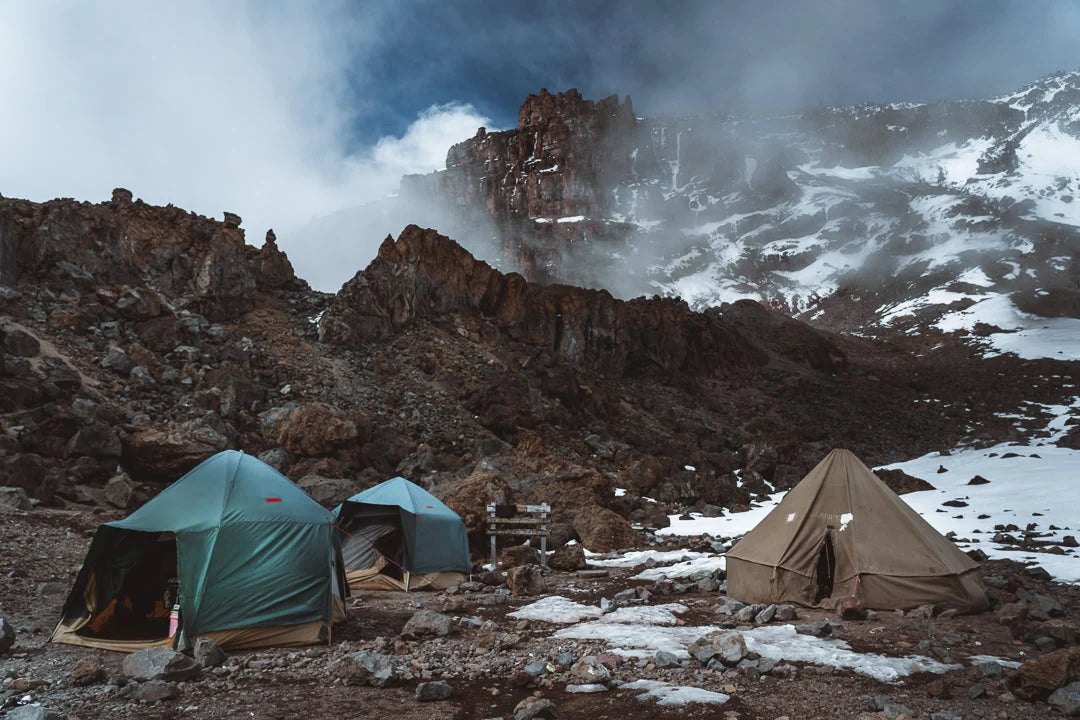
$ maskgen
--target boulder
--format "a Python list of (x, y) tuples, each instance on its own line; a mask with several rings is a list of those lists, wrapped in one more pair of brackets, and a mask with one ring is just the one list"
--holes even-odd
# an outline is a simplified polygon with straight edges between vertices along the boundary
[(325, 507), (332, 508), (364, 489), (361, 484), (353, 480), (341, 478), (327, 478), (320, 475), (307, 475), (297, 481), (297, 485), (316, 501)]
[(716, 656), (724, 665), (731, 667), (736, 665), (749, 654), (742, 633), (731, 631), (721, 631), (712, 633), (694, 642), (688, 647), (688, 651), (691, 656), (703, 664), (707, 663)]
[(579, 544), (565, 545), (557, 549), (548, 560), (548, 564), (552, 569), (571, 572), (578, 570), (585, 569), (587, 565), (583, 547)]
[(193, 652), (195, 660), (204, 668), (215, 667), (223, 665), (227, 658), (223, 649), (214, 641), (207, 637), (198, 637), (195, 643)]
[(132, 288), (124, 291), (121, 297), (117, 299), (115, 307), (118, 313), (126, 319), (134, 321), (144, 321), (159, 316), (162, 311), (162, 305), (160, 297), (154, 291), (147, 288)]
[(37, 357), (40, 353), (40, 343), (34, 336), (20, 329), (10, 327), (3, 330), (1, 335), (3, 348), (8, 353), (14, 356), (28, 358)]
[(102, 656), (95, 654), (85, 656), (78, 661), (72, 669), (68, 676), (69, 683), (74, 686), (84, 686), (103, 681), (105, 678), (105, 670)]
[(515, 706), (513, 720), (560, 720), (561, 716), (556, 707), (549, 699), (532, 696), (528, 696)]
[(839, 598), (835, 604), (837, 616), (844, 620), (865, 620), (867, 617), (867, 610), (860, 600), (852, 596)]
[(337, 661), (331, 668), (333, 675), (348, 685), (365, 685), (377, 687), (385, 687), (397, 678), (389, 657), (370, 651), (358, 651), (347, 655)]
[(29, 497), (24, 489), (20, 487), (0, 486), (0, 511), (7, 509), (16, 510), (29, 510), (33, 507)]
[(592, 507), (579, 511), (573, 521), (574, 526), (580, 537), (585, 548), (595, 552), (606, 552), (635, 545), (641, 540), (641, 536), (632, 529), (628, 521), (611, 510), (599, 507)]
[(1043, 658), (1025, 661), (1017, 670), (1009, 673), (1006, 679), (1006, 685), (1010, 692), (1024, 700), (1045, 700), (1056, 690), (1066, 685), (1080, 680), (1080, 645), (1051, 652)]
[(122, 447), (120, 439), (115, 429), (108, 424), (100, 421), (93, 421), (82, 427), (71, 440), (68, 447), (69, 455), (82, 455), (97, 458), (117, 458), (121, 455)]
[(124, 475), (118, 475), (113, 477), (107, 482), (103, 492), (106, 502), (115, 507), (121, 509), (127, 509), (131, 504), (134, 497), (136, 486)]
[(1054, 691), (1049, 697), (1047, 702), (1059, 712), (1066, 717), (1080, 717), (1080, 682), (1073, 682)]
[(547, 585), (539, 565), (524, 565), (511, 568), (508, 572), (507, 577), (508, 586), (513, 595), (536, 595), (547, 591)]
[(199, 677), (202, 667), (192, 659), (169, 648), (161, 647), (154, 647), (137, 651), (124, 658), (122, 668), (124, 675), (130, 679), (140, 681), (152, 680), (181, 681)]
[(549, 533), (547, 541), (547, 546), (549, 550), (555, 550), (565, 545), (571, 541), (579, 541), (580, 539), (572, 524), (568, 523), (553, 523), (548, 526)]
[(0, 617), (0, 653), (5, 652), (14, 646), (16, 638), (15, 632), (12, 626), (7, 622), (5, 618)]
[(611, 672), (605, 665), (600, 662), (597, 656), (590, 655), (584, 657), (573, 665), (570, 670), (570, 680), (576, 684), (603, 684), (608, 682), (611, 678)]
[(228, 447), (228, 439), (205, 420), (198, 419), (181, 423), (169, 422), (160, 427), (143, 430), (131, 435), (124, 444), (123, 457), (124, 466), (135, 480), (142, 482), (170, 482), (177, 479), (207, 458)]
[(452, 689), (450, 685), (443, 681), (433, 681), (431, 682), (422, 682), (417, 685), (415, 693), (415, 699), (419, 702), (426, 702), (439, 701), (447, 699), (452, 696)]
[(359, 431), (355, 422), (347, 417), (337, 408), (318, 402), (296, 406), (293, 410), (282, 417), (276, 437), (268, 439), (276, 443), (289, 452), (301, 456), (322, 456), (342, 448), (362, 444)]
[(444, 637), (452, 632), (452, 618), (432, 610), (423, 609), (412, 615), (402, 630), (402, 636), (408, 638), (429, 637), (433, 636)]
[(931, 484), (921, 479), (910, 475), (899, 469), (877, 469), (873, 471), (876, 476), (897, 495), (926, 490), (932, 490), (935, 488)]
[(161, 701), (176, 699), (182, 695), (182, 691), (179, 686), (172, 682), (168, 682), (163, 680), (151, 680), (140, 684), (132, 691), (130, 696), (133, 700), (146, 704), (152, 704)]
[(540, 555), (538, 550), (528, 545), (510, 545), (502, 549), (499, 553), (499, 562), (504, 569), (525, 565), (539, 564), (541, 560)]
[(648, 495), (664, 481), (664, 468), (662, 462), (653, 455), (645, 455), (619, 472), (616, 486), (624, 488), (634, 495)]

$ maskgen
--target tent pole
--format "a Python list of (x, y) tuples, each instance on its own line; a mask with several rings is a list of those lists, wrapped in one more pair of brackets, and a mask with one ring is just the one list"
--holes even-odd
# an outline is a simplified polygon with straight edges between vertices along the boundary
[(409, 593), (411, 575), (408, 571), (404, 573), (405, 577), (405, 591)]

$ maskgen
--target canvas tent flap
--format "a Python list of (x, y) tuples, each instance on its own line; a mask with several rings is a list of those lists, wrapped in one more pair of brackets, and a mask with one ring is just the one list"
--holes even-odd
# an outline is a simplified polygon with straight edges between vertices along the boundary
[(729, 595), (744, 601), (787, 601), (807, 605), (814, 604), (823, 545), (827, 537), (833, 551), (832, 596), (855, 595), (871, 607), (904, 609), (931, 602), (970, 611), (984, 610), (989, 604), (978, 577), (978, 565), (933, 528), (847, 450), (834, 450), (817, 466), (753, 529), (727, 553)]

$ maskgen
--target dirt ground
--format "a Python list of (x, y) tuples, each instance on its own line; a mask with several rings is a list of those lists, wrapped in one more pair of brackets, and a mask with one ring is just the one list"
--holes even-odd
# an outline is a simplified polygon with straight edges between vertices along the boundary
[[(790, 675), (752, 677), (735, 670), (715, 672), (699, 666), (660, 670), (632, 659), (622, 662), (612, 674), (624, 680), (656, 679), (730, 693), (733, 699), (723, 705), (658, 706), (654, 701), (638, 701), (636, 691), (614, 689), (598, 694), (567, 694), (565, 681), (528, 682), (521, 670), (527, 663), (566, 651), (580, 655), (605, 651), (603, 642), (555, 639), (553, 624), (509, 618), (508, 612), (534, 601), (536, 597), (509, 597), (503, 605), (478, 606), (479, 594), (411, 593), (365, 593), (351, 599), (350, 620), (336, 627), (330, 646), (236, 652), (230, 659), (231, 674), (181, 683), (182, 697), (146, 706), (122, 697), (119, 686), (108, 683), (73, 688), (67, 674), (90, 650), (46, 642), (97, 526), (114, 515), (100, 511), (68, 512), (41, 510), (0, 513), (0, 613), (17, 631), (16, 645), (0, 658), (0, 674), (4, 679), (0, 710), (8, 710), (28, 697), (68, 718), (258, 718), (267, 720), (303, 717), (510, 718), (517, 703), (532, 693), (552, 700), (564, 718), (722, 718), (728, 720), (826, 719), (876, 717), (867, 703), (874, 696), (886, 696), (915, 710), (917, 718), (948, 711), (962, 718), (1036, 719), (1055, 716), (1047, 705), (1019, 702), (1006, 693), (1002, 679), (986, 678), (965, 660), (970, 655), (991, 655), (1021, 661), (1039, 654), (1033, 646), (1015, 641), (993, 613), (923, 621), (884, 611), (873, 621), (847, 622), (835, 634), (859, 651), (891, 655), (924, 654), (964, 666), (945, 675), (917, 674), (897, 684), (885, 684), (850, 671), (797, 663)], [(344, 685), (333, 678), (333, 662), (347, 652), (373, 648), (388, 652), (397, 643), (398, 658), (414, 667), (414, 678), (384, 689)], [(461, 625), (451, 636), (424, 642), (399, 640), (404, 623), (419, 607), (443, 611), (453, 616), (491, 621), (500, 637), (509, 637), (506, 646), (487, 650), (477, 645), (479, 622)], [(570, 573), (554, 573), (548, 577), (549, 592), (592, 604), (623, 589), (651, 583), (630, 580), (632, 569), (610, 569), (607, 578), (586, 578)], [(690, 609), (679, 620), (686, 625), (717, 624), (716, 593), (690, 593), (652, 598), (651, 603), (681, 602)], [(1037, 589), (1067, 606), (1065, 621), (1075, 624), (1080, 614), (1080, 588), (1044, 582)], [(419, 680), (443, 678), (455, 689), (451, 700), (422, 704), (413, 697)], [(103, 653), (109, 681), (116, 681), (123, 655)], [(799, 610), (798, 623), (837, 618), (822, 609)], [(987, 574), (1015, 573), (1018, 566), (1005, 560), (987, 563)], [(969, 689), (979, 682), (987, 688), (984, 696), (970, 700)]]

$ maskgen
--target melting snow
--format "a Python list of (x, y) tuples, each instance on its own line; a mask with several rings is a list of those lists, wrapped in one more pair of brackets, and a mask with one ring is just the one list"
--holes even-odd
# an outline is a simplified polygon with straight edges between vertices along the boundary
[(655, 562), (660, 563), (693, 560), (707, 556), (707, 553), (685, 550), (664, 551), (651, 550), (631, 551), (621, 556), (609, 558), (603, 557), (597, 554), (587, 552), (588, 564), (599, 567), (633, 567), (644, 564), (647, 560), (651, 559)]
[(729, 700), (730, 696), (720, 693), (689, 686), (676, 686), (665, 682), (646, 680), (638, 680), (619, 686), (621, 690), (646, 690), (636, 698), (641, 701), (656, 699), (659, 706), (680, 706), (692, 703), (723, 704)]
[(599, 607), (581, 604), (561, 596), (548, 596), (540, 599), (533, 603), (508, 614), (509, 616), (525, 620), (535, 620), (559, 624), (568, 624), (577, 623), (585, 619), (600, 617), (602, 613)]
[(726, 560), (725, 556), (708, 555), (669, 566), (649, 568), (631, 578), (637, 580), (658, 580), (663, 578), (676, 579), (700, 575), (708, 575), (717, 569), (726, 569)]
[(798, 661), (849, 669), (860, 674), (885, 682), (894, 682), (907, 675), (917, 672), (943, 673), (961, 666), (942, 663), (922, 656), (893, 657), (853, 651), (847, 643), (838, 639), (825, 639), (797, 633), (792, 625), (755, 627), (742, 633), (748, 649), (764, 657), (777, 660)]

